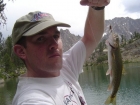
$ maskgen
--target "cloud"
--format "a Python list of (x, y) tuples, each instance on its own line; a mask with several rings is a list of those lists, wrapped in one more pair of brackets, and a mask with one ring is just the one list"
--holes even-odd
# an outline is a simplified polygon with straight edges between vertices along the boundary
[(5, 8), (5, 13), (7, 17), (7, 24), (6, 28), (1, 28), (0, 31), (2, 31), (3, 34), (6, 38), (9, 35), (11, 35), (13, 26), (16, 20), (20, 17), (24, 15), (29, 13), (31, 11), (37, 11), (37, 10), (45, 12), (51, 13), (55, 19), (55, 20), (60, 21), (67, 23), (71, 25), (71, 28), (67, 28), (71, 31), (70, 32), (76, 35), (83, 35), (84, 25), (88, 9), (89, 8), (85, 6), (81, 6), (79, 2), (81, 0), (14, 0), (14, 2), (8, 0), (4, 0), (7, 1), (6, 10)]
[[(13, 0), (4, 0), (5, 2), (7, 1), (6, 10), (5, 8), (5, 13), (7, 17), (7, 26), (4, 28), (0, 27), (0, 31), (2, 32), (5, 37), (9, 35), (11, 35), (13, 26), (16, 20), (20, 17), (30, 12), (30, 11), (34, 11), (39, 10), (45, 12), (51, 13), (53, 16), (57, 21), (61, 21), (67, 23), (71, 25), (71, 28), (68, 28), (72, 34), (83, 36), (84, 30), (84, 26), (88, 10), (88, 7), (86, 6), (81, 6), (79, 3), (80, 0), (14, 0), (14, 2), (11, 1)], [(105, 8), (105, 19), (112, 19), (116, 17), (128, 17), (135, 18), (140, 18), (140, 13), (139, 15), (140, 7), (140, 0), (111, 0), (110, 4)]]
[(126, 12), (132, 13), (136, 13), (140, 12), (140, 0), (123, 0), (122, 3), (124, 6)]

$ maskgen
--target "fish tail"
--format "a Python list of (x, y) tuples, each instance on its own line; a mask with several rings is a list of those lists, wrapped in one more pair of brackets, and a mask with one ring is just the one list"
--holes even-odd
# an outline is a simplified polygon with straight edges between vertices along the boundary
[(109, 96), (105, 102), (105, 105), (110, 105), (108, 104), (112, 103), (112, 105), (116, 105), (116, 96), (113, 98), (112, 98)]

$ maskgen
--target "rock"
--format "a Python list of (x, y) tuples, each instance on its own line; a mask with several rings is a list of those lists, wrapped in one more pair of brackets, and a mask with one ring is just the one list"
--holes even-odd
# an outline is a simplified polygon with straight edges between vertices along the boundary
[(68, 29), (64, 30), (60, 29), (61, 37), (63, 44), (63, 52), (64, 52), (71, 48), (76, 42), (80, 40), (81, 37), (77, 35), (77, 36), (73, 34), (70, 33)]

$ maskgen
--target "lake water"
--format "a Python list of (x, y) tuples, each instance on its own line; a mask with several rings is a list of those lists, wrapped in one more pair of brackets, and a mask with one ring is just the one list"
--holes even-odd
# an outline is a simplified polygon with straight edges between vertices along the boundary
[[(106, 72), (109, 66), (105, 65), (103, 66), (92, 67), (92, 66), (84, 68), (85, 69), (83, 74), (80, 75), (79, 81), (81, 85), (87, 101), (88, 105), (104, 105), (104, 103), (107, 98), (110, 94), (109, 90), (108, 92), (107, 90), (109, 83), (109, 78), (110, 77), (106, 76)], [(130, 64), (126, 64), (124, 65), (124, 69), (125, 69), (127, 74), (126, 75), (122, 75), (121, 83), (118, 91), (116, 100), (117, 104), (118, 105), (140, 105), (140, 63), (132, 63)]]
[[(88, 105), (104, 105), (104, 103), (107, 98), (110, 94), (107, 90), (109, 82), (109, 77), (105, 75), (108, 68), (108, 66), (107, 65), (103, 65), (101, 66), (94, 66), (84, 67), (84, 73), (81, 74), (79, 78), (79, 81), (80, 83), (86, 98)], [(140, 63), (130, 63), (124, 65), (124, 70), (125, 68), (127, 74), (122, 76), (122, 78), (119, 90), (118, 89), (117, 97), (116, 102), (117, 100), (117, 105), (140, 105)], [(17, 80), (18, 79), (10, 79), (12, 80), (8, 80), (5, 84), (1, 85), (0, 86), (0, 105), (10, 105), (16, 90)]]

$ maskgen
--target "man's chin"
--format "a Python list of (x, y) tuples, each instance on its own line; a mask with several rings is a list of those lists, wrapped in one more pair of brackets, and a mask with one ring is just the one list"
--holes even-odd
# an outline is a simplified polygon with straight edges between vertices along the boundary
[(47, 66), (48, 69), (47, 70), (51, 72), (60, 71), (62, 69), (62, 65), (59, 61), (59, 63), (53, 63), (52, 65), (50, 64), (48, 68)]

